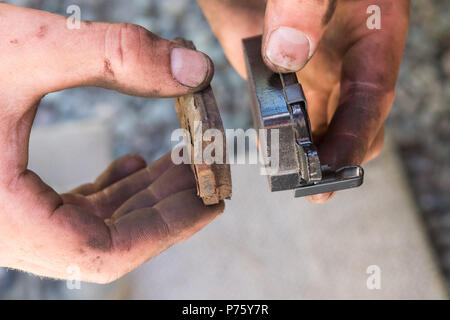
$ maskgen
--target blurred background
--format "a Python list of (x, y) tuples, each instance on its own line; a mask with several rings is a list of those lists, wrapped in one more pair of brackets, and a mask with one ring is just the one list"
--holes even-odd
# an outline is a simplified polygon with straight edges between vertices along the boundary
[[(294, 200), (291, 194), (267, 194), (267, 182), (251, 178), (258, 175), (254, 168), (233, 168), (234, 199), (229, 202), (225, 216), (187, 242), (173, 248), (116, 283), (106, 286), (82, 284), (82, 290), (67, 290), (66, 282), (42, 279), (13, 270), (0, 269), (0, 299), (135, 298), (446, 298), (450, 285), (450, 2), (437, 0), (412, 0), (411, 23), (398, 83), (395, 103), (387, 122), (386, 146), (381, 157), (366, 167), (367, 180), (359, 193), (346, 192), (324, 206), (312, 206), (303, 200)], [(150, 162), (171, 150), (170, 133), (179, 126), (172, 99), (148, 99), (132, 97), (97, 88), (77, 88), (47, 95), (42, 101), (35, 120), (30, 147), (31, 167), (59, 192), (94, 178), (112, 159), (128, 153), (139, 153)], [(252, 123), (246, 84), (230, 66), (201, 12), (194, 0), (99, 0), (93, 1), (18, 0), (5, 2), (66, 15), (67, 6), (75, 4), (81, 7), (81, 19), (114, 22), (128, 22), (138, 24), (167, 39), (179, 36), (193, 40), (199, 50), (207, 53), (215, 63), (215, 76), (212, 84), (226, 128), (250, 128)], [(378, 292), (369, 291), (365, 285), (366, 269), (371, 264), (380, 265), (386, 286)], [(49, 152), (61, 154), (52, 164), (46, 157)], [(242, 191), (254, 188), (254, 194), (239, 195)], [(270, 202), (262, 209), (264, 200)]]

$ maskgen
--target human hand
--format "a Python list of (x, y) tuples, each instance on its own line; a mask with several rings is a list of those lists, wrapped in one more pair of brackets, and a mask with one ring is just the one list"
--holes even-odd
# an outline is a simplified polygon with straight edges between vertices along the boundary
[[(262, 55), (267, 65), (276, 72), (296, 72), (305, 92), (314, 139), (322, 163), (330, 165), (333, 170), (346, 165), (359, 165), (376, 157), (381, 150), (384, 136), (384, 122), (392, 106), (394, 98), (394, 91), (409, 22), (409, 1), (333, 0), (267, 0), (258, 0), (242, 1), (198, 0), (212, 28), (232, 65), (245, 78), (245, 66), (241, 42), (243, 38), (263, 34)], [(368, 17), (367, 8), (374, 4), (380, 7), (381, 19), (381, 29), (369, 29), (366, 24)], [(329, 199), (333, 193), (309, 196), (310, 201), (320, 203)], [(220, 11), (221, 15), (213, 14)]]
[(185, 165), (175, 166), (168, 154), (148, 167), (140, 156), (129, 155), (116, 160), (94, 183), (81, 186), (68, 194), (59, 195), (31, 171), (27, 169), (29, 135), (40, 99), (47, 93), (77, 86), (98, 86), (144, 97), (165, 97), (182, 95), (202, 88), (211, 81), (213, 66), (208, 57), (200, 52), (185, 49), (172, 42), (163, 39), (136, 25), (82, 22), (80, 30), (68, 30), (65, 18), (45, 12), (17, 7), (0, 3), (0, 105), (2, 112), (0, 129), (0, 266), (18, 269), (43, 276), (61, 279), (71, 277), (66, 268), (74, 265), (80, 268), (80, 280), (101, 283), (111, 282), (174, 244), (191, 236), (223, 211), (223, 204), (206, 208), (196, 195), (195, 181), (189, 167)]

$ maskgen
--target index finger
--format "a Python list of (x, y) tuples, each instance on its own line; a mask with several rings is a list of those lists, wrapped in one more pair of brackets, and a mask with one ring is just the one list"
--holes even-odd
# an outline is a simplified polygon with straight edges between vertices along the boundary
[[(382, 30), (373, 30), (363, 29), (360, 39), (345, 53), (342, 71), (339, 104), (328, 128), (318, 147), (321, 160), (335, 169), (348, 165), (358, 165), (362, 163), (371, 145), (377, 136), (393, 104), (395, 87), (402, 56), (408, 26), (409, 10), (409, 1), (399, 1), (398, 2), (380, 3), (382, 12), (384, 12), (383, 26)], [(322, 202), (330, 197), (330, 193), (315, 196), (313, 202)], [(363, 14), (360, 18), (360, 28), (365, 28), (365, 17)]]

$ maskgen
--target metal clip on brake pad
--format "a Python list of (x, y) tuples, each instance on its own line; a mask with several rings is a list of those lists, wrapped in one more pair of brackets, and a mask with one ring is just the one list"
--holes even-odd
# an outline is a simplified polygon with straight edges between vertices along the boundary
[[(267, 129), (267, 137), (271, 135), (273, 129), (278, 130), (279, 140), (278, 146), (279, 158), (278, 169), (275, 173), (269, 174), (269, 183), (271, 191), (277, 191), (295, 189), (295, 197), (299, 197), (356, 187), (362, 185), (364, 173), (360, 166), (345, 166), (333, 172), (327, 165), (321, 165), (315, 145), (313, 144), (310, 123), (307, 111), (307, 105), (302, 88), (298, 81), (295, 73), (281, 74), (275, 73), (268, 68), (263, 61), (261, 54), (261, 35), (243, 40), (244, 51), (246, 60), (247, 72), (254, 124), (256, 129)], [(271, 144), (271, 138), (267, 138), (266, 146), (259, 144), (259, 148), (263, 148), (267, 150), (260, 150), (266, 155), (270, 155), (272, 149), (277, 147)]]

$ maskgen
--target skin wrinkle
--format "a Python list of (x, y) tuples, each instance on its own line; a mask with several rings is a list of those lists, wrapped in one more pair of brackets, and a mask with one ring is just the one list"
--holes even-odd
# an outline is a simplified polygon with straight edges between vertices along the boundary
[(133, 234), (127, 234), (126, 228), (123, 232), (119, 231), (118, 224), (120, 223), (120, 219), (116, 221), (112, 221), (110, 218), (106, 224), (109, 230), (109, 234), (111, 241), (111, 253), (130, 252), (133, 244), (133, 240), (135, 233), (139, 233), (139, 225), (137, 230), (133, 230)]
[(115, 223), (112, 223), (111, 220), (107, 219), (109, 220), (105, 221), (105, 224), (107, 228), (108, 236), (110, 240), (110, 251), (112, 252), (116, 251), (117, 246), (116, 239), (118, 239), (119, 232)]
[[(118, 181), (108, 186), (94, 194), (88, 196), (91, 200), (95, 207), (95, 211), (98, 215), (102, 215), (103, 218), (107, 218), (113, 215), (111, 207), (112, 205), (116, 210), (119, 209), (115, 207), (118, 205), (114, 203), (114, 199), (111, 199), (112, 194), (111, 193), (111, 188), (114, 188), (115, 184), (116, 186), (121, 182)], [(131, 174), (131, 175), (142, 175), (142, 173), (146, 173), (145, 176), (146, 181), (150, 184), (154, 178), (153, 179), (149, 167), (145, 167), (144, 169), (141, 169)], [(139, 188), (135, 189), (135, 194), (137, 194), (143, 190), (146, 189), (148, 184), (141, 184)], [(105, 208), (105, 203), (107, 204)]]
[(84, 209), (91, 211), (95, 211), (96, 207), (84, 196), (73, 192), (69, 193), (66, 193), (61, 195), (61, 197), (65, 205), (67, 205), (71, 204), (79, 206)]
[(125, 25), (120, 28), (118, 43), (119, 43), (118, 50), (118, 54), (121, 67), (123, 67), (123, 47), (123, 34), (124, 28), (127, 28), (127, 25)]
[[(153, 183), (145, 189), (145, 191), (147, 194), (147, 198), (152, 200), (152, 202), (155, 202), (156, 200), (156, 203), (152, 203), (154, 204), (150, 207), (153, 207), (157, 203), (156, 199), (160, 198), (160, 194), (159, 196), (157, 190), (155, 190), (154, 185), (154, 183)], [(126, 210), (128, 211), (124, 212), (124, 215), (128, 213), (133, 210)]]
[(106, 79), (114, 80), (115, 76), (114, 72), (111, 65), (111, 49), (110, 49), (108, 44), (109, 42), (112, 38), (112, 33), (114, 28), (116, 28), (116, 25), (112, 24), (107, 27), (104, 37), (103, 57), (103, 69), (104, 75), (108, 78)]
[[(357, 82), (371, 82), (387, 88), (395, 88), (395, 85), (398, 71), (396, 69), (394, 73), (387, 72), (380, 61), (374, 61), (369, 65), (367, 65), (367, 58), (356, 55), (353, 51), (348, 51), (346, 55), (350, 59), (352, 60), (353, 64), (348, 64), (344, 66), (343, 75), (348, 81)], [(364, 39), (364, 48), (369, 52), (371, 52), (374, 57), (379, 56), (385, 56), (385, 59), (391, 61), (395, 61), (395, 56), (388, 56), (384, 48), (385, 44), (369, 36)]]
[(110, 210), (110, 205), (109, 201), (111, 197), (110, 193), (109, 193), (104, 189), (93, 194), (88, 196), (88, 201), (90, 201), (93, 205), (93, 212), (99, 217), (104, 219), (105, 218), (109, 218), (111, 215), (109, 208)]
[[(126, 201), (122, 206), (118, 208), (114, 214), (116, 220), (132, 211), (145, 207), (152, 207), (172, 194), (166, 190), (163, 193), (157, 181), (155, 181), (146, 188), (135, 194), (135, 196)], [(181, 180), (187, 182), (184, 184), (174, 183), (171, 188), (175, 188), (178, 192), (195, 188), (196, 185), (191, 173), (190, 168), (186, 168), (186, 171), (179, 173), (180, 167), (174, 165), (172, 168), (173, 170), (167, 170), (163, 173), (162, 173), (158, 179), (163, 179), (167, 178), (168, 181), (172, 180), (172, 176), (180, 178), (187, 177)], [(178, 167), (175, 170), (174, 167)]]
[[(139, 63), (140, 59), (141, 43), (141, 33), (143, 28), (142, 27), (127, 23), (122, 23), (117, 26), (119, 30), (115, 32), (117, 34), (117, 38), (114, 42), (116, 43), (117, 49), (116, 47), (117, 53), (117, 59), (121, 67), (125, 66), (127, 58), (126, 59), (127, 52), (137, 52), (137, 57), (136, 61)], [(130, 40), (129, 38), (137, 35), (138, 37), (137, 46), (134, 41), (130, 47), (128, 44)], [(145, 31), (150, 34), (147, 30)]]
[[(383, 101), (387, 100), (389, 103), (385, 104), (389, 107), (393, 102), (395, 94), (394, 90), (387, 91), (374, 84), (369, 86), (367, 83), (359, 83), (353, 82), (351, 86), (347, 86), (341, 91), (340, 105), (344, 106), (345, 105), (350, 104), (355, 101), (359, 102), (362, 100), (369, 103), (360, 103), (359, 108), (367, 112), (364, 113), (372, 115), (369, 119), (380, 120), (378, 117), (387, 116), (386, 109), (388, 109), (383, 107), (377, 108), (370, 107), (373, 105), (378, 105), (376, 104), (385, 105)], [(374, 119), (374, 116), (377, 116), (377, 119)]]
[(143, 30), (141, 29), (139, 29), (138, 41), (137, 56), (137, 61), (140, 61), (141, 59), (141, 55), (142, 39), (142, 34)]
[(361, 91), (361, 89), (368, 89), (373, 90), (379, 92), (384, 92), (384, 86), (370, 81), (364, 81), (360, 80), (356, 81), (346, 81), (344, 85), (341, 86), (345, 88), (344, 92), (349, 91)]
[(336, 137), (338, 136), (349, 137), (353, 140), (355, 140), (359, 143), (357, 144), (365, 144), (364, 139), (358, 135), (352, 132), (348, 131), (335, 131), (334, 136)]
[(153, 214), (160, 219), (160, 223), (156, 225), (161, 226), (162, 226), (162, 229), (163, 230), (160, 230), (161, 228), (158, 228), (159, 231), (162, 231), (160, 237), (160, 238), (164, 239), (168, 239), (173, 234), (171, 229), (169, 225), (164, 218), (163, 214), (160, 212), (159, 208), (155, 207), (152, 207)]
[(337, 0), (330, 0), (327, 10), (323, 18), (322, 23), (323, 25), (327, 25), (333, 16), (336, 9), (337, 4)]

